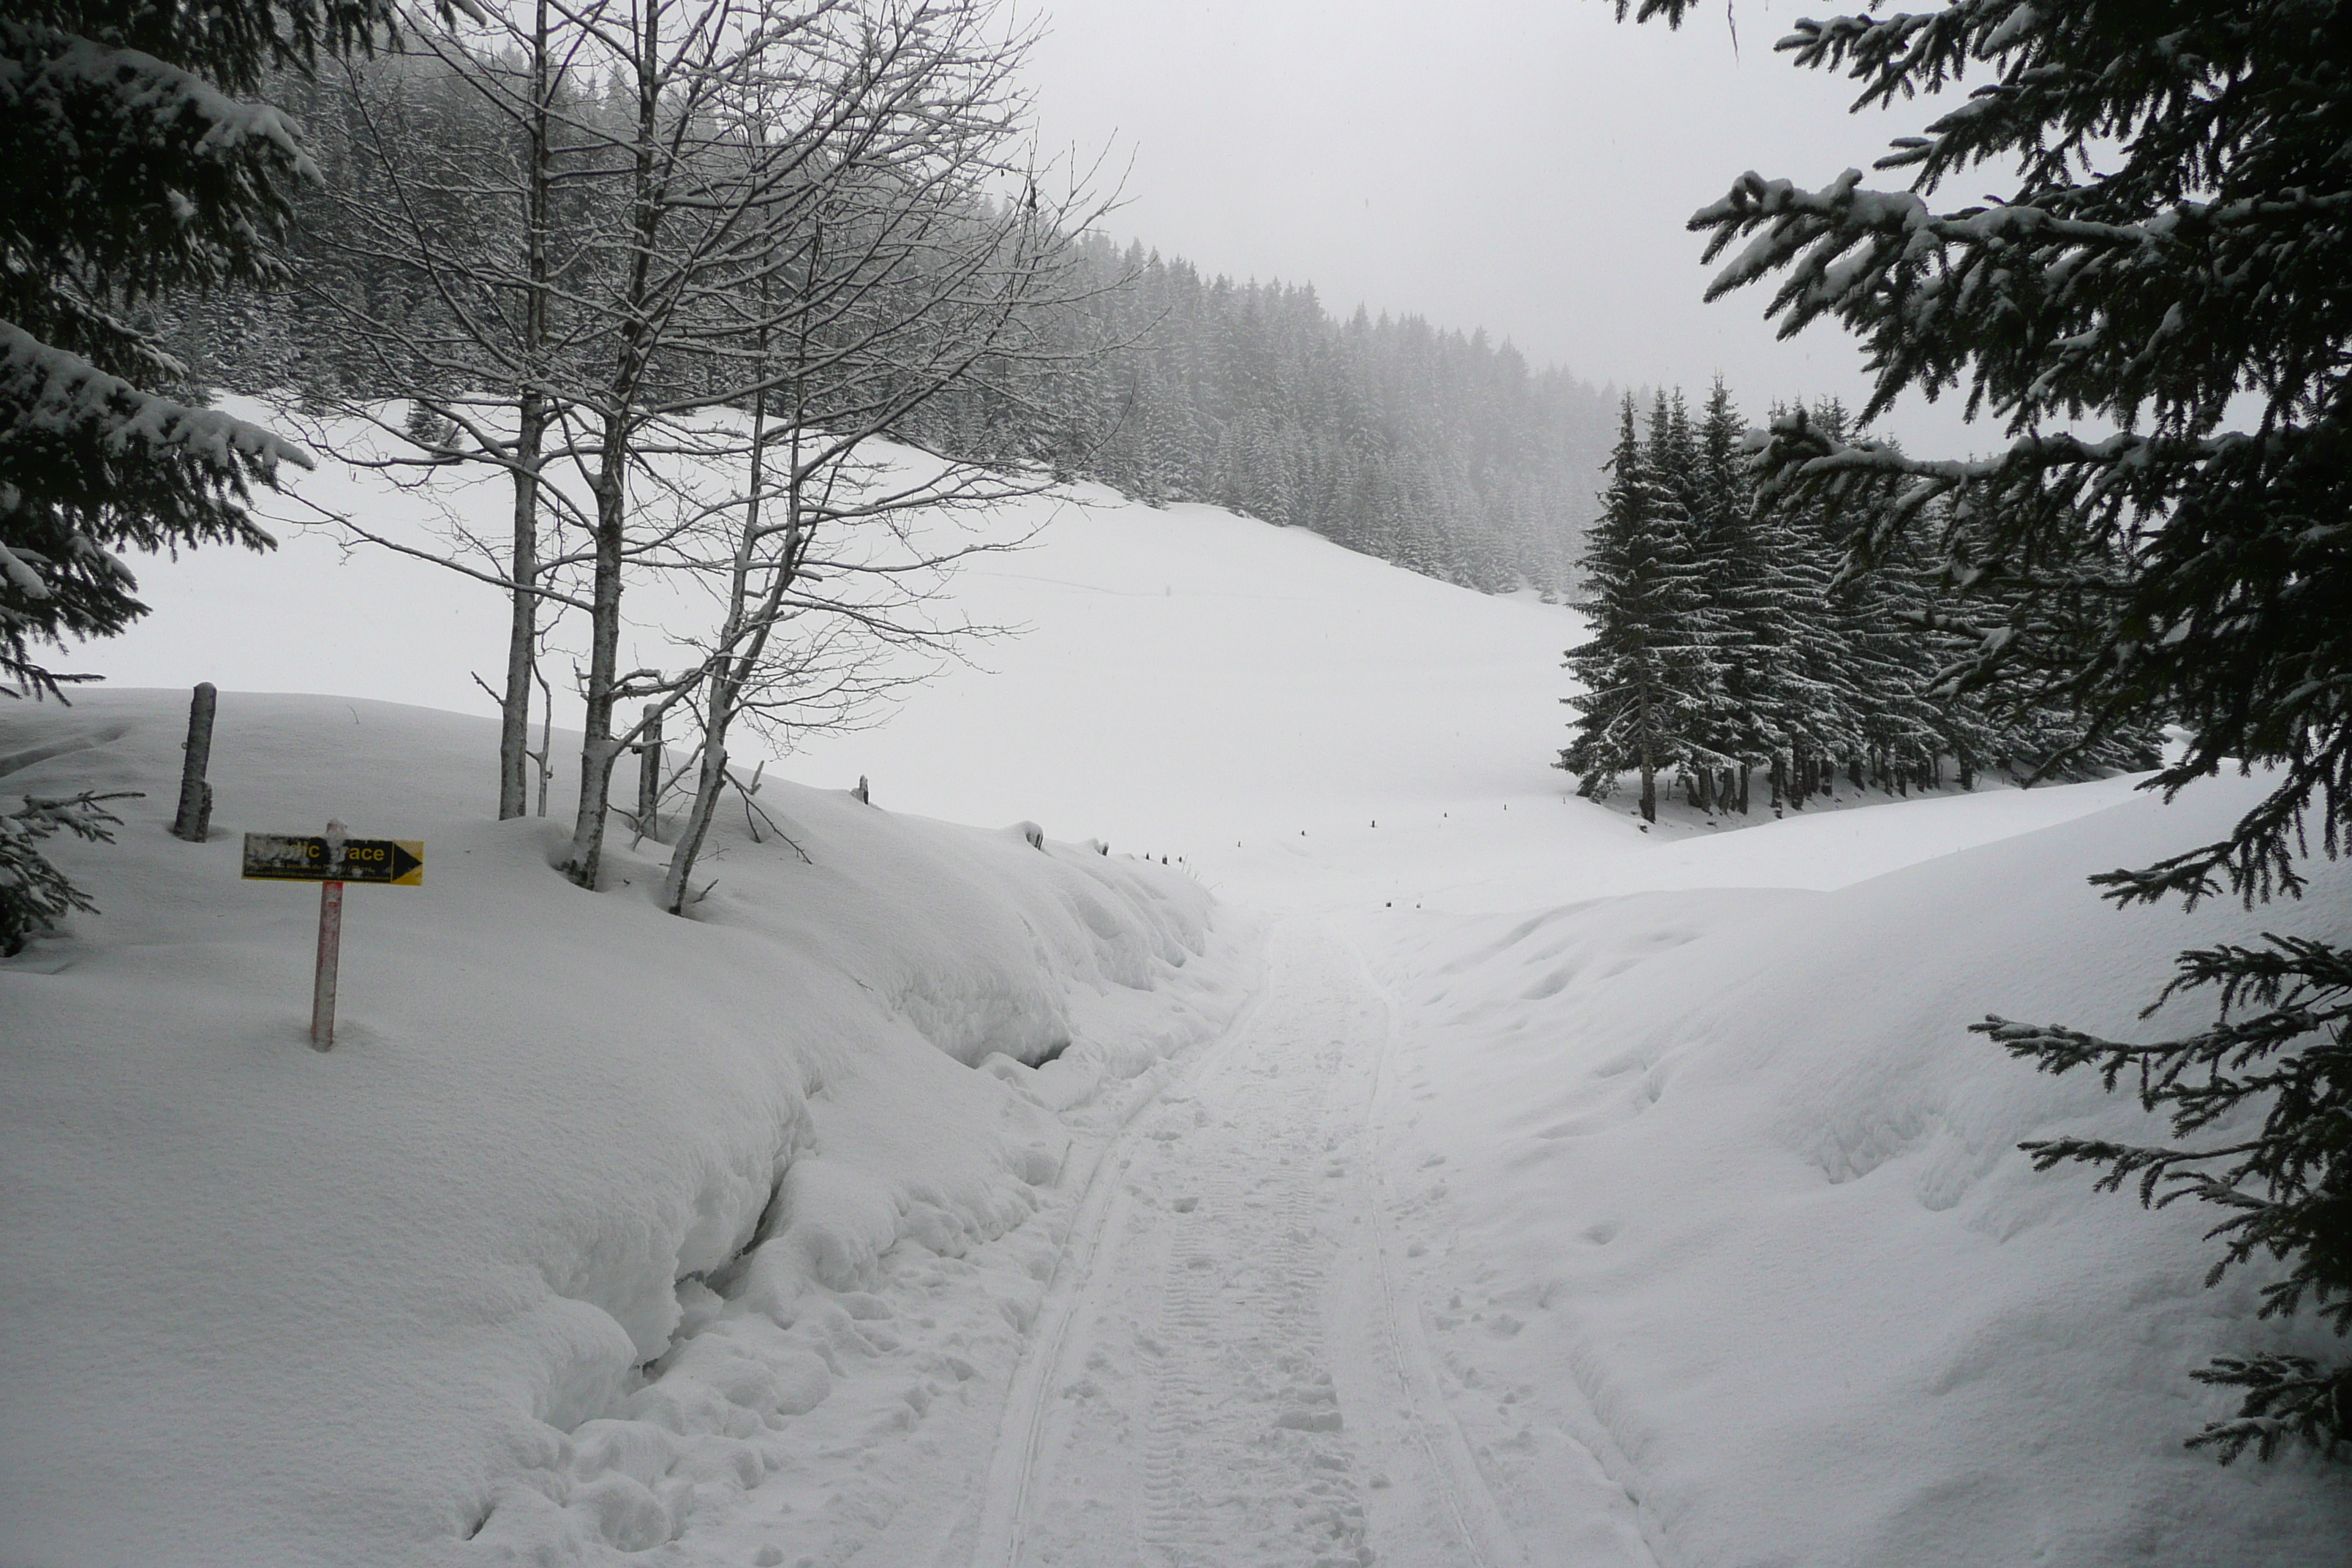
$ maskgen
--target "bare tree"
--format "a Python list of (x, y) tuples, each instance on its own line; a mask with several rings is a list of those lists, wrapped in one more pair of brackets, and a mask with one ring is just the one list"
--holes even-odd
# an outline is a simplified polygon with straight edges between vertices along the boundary
[[(348, 534), (457, 568), (509, 593), (510, 614), (503, 689), (491, 691), (500, 707), (499, 816), (511, 818), (527, 810), (530, 720), (547, 609), (580, 600), (557, 587), (577, 559), (551, 549), (567, 497), (549, 482), (550, 431), (596, 330), (586, 226), (560, 222), (559, 205), (591, 206), (609, 169), (611, 137), (578, 82), (591, 40), (545, 0), (483, 14), (467, 33), (418, 31), (397, 54), (345, 64), (333, 86), (351, 139), (354, 177), (336, 189), (333, 217), (315, 237), (325, 251), (305, 291), (334, 321), (356, 384), (334, 411), (395, 438), (387, 446), (319, 434), (346, 462), (386, 473), (441, 503), (443, 549), (392, 538), (355, 517), (334, 517)], [(486, 536), (442, 490), (447, 469), (482, 463), (506, 471), (513, 491), (506, 537)], [(392, 279), (399, 296), (388, 301), (346, 281), (352, 273)], [(387, 385), (402, 393), (404, 411), (377, 398)]]
[[(1013, 75), (1031, 37), (988, 0), (534, 0), (465, 46), (436, 42), (429, 63), (498, 122), (499, 158), (419, 153), (414, 82), (354, 92), (356, 119), (383, 167), (379, 193), (344, 243), (373, 266), (407, 268), (420, 302), (398, 316), (342, 295), (353, 338), (420, 413), (392, 456), (352, 455), (429, 489), (452, 465), (488, 463), (509, 473), (514, 496), (507, 538), (476, 532), (452, 507), (442, 547), (422, 546), (345, 518), (356, 536), (438, 561), (509, 595), (511, 605), (500, 757), (500, 814), (523, 811), (534, 650), (551, 610), (577, 609), (587, 624), (580, 794), (565, 873), (593, 888), (601, 867), (611, 773), (619, 758), (679, 706), (698, 721), (697, 802), (676, 868), (677, 908), (723, 782), (729, 733), (743, 715), (848, 713), (882, 681), (876, 652), (958, 632), (916, 611), (944, 566), (979, 543), (937, 537), (940, 515), (1036, 487), (955, 462), (901, 471), (871, 461), (870, 447), (949, 389), (998, 383), (1017, 400), (1020, 367), (1048, 353), (1033, 324), (1042, 307), (1074, 291), (1067, 239), (1091, 217), (1076, 196), (1043, 201), (1023, 138), (1027, 105)], [(622, 599), (628, 584), (677, 569), (713, 583), (721, 613), (684, 670), (622, 669)]]
[[(1043, 202), (1023, 135), (1027, 103), (1012, 80), (1025, 37), (993, 36), (985, 7), (908, 7), (892, 16), (869, 15), (835, 40), (840, 53), (754, 61), (720, 99), (748, 167), (788, 147), (802, 175), (754, 216), (762, 232), (746, 274), (714, 292), (697, 325), (724, 381), (749, 384), (748, 406), (698, 427), (706, 444), (676, 471), (702, 484), (684, 503), (694, 522), (676, 563), (698, 570), (719, 608), (695, 665), (678, 674), (654, 712), (682, 705), (698, 720), (693, 800), (673, 849), (661, 900), (673, 913), (687, 909), (695, 866), (730, 773), (728, 747), (740, 720), (768, 730), (851, 721), (865, 701), (908, 676), (888, 655), (910, 646), (935, 652), (983, 629), (936, 616), (930, 596), (957, 560), (1022, 542), (959, 527), (958, 517), (1041, 490), (1049, 479), (876, 447), (946, 391), (993, 381), (1011, 394), (1034, 359), (1052, 352), (1039, 324), (1079, 288), (1071, 239), (1097, 213), (1076, 191)], [(844, 74), (857, 79), (866, 112), (839, 116)], [(710, 493), (712, 476), (740, 475), (740, 491)]]

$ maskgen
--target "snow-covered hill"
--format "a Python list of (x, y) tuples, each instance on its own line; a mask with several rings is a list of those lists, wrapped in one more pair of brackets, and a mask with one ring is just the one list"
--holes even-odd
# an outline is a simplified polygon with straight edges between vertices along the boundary
[[(628, 888), (591, 899), (546, 872), (550, 826), (488, 823), (488, 724), (386, 703), (487, 710), (466, 674), (497, 659), (499, 605), (486, 591), (301, 537), (274, 558), (200, 556), (145, 572), (155, 617), (79, 663), (175, 692), (0, 710), (0, 759), (88, 742), (8, 774), (5, 788), (146, 787), (120, 847), (64, 851), (109, 910), (0, 968), (9, 1388), (0, 1426), (0, 1560), (23, 1563), (584, 1561), (885, 1564), (1261, 1563), (1769, 1564), (2298, 1563), (2352, 1561), (2352, 1490), (2311, 1460), (2220, 1468), (2179, 1442), (2228, 1402), (2186, 1377), (2210, 1353), (2310, 1337), (2248, 1321), (2249, 1281), (2203, 1291), (2201, 1220), (2031, 1172), (2014, 1142), (2057, 1129), (2140, 1130), (2130, 1105), (2032, 1073), (1963, 1029), (1988, 1010), (2126, 1033), (2195, 1023), (2133, 1018), (2182, 946), (2279, 927), (2347, 934), (2352, 880), (2322, 865), (2300, 910), (2112, 912), (2082, 879), (2197, 841), (2246, 798), (2223, 781), (2161, 807), (2128, 782), (1864, 801), (1752, 826), (1661, 825), (1563, 796), (1560, 654), (1577, 623), (1558, 606), (1479, 597), (1210, 508), (1145, 509), (1091, 489), (1007, 521), (1039, 544), (973, 565), (958, 589), (972, 619), (1030, 626), (916, 693), (886, 728), (804, 739), (772, 798), (810, 858), (733, 834), (707, 921), (664, 920)], [(296, 890), (235, 882), (231, 849), (163, 836), (187, 682), (222, 685), (221, 827), (299, 830), (328, 814), (432, 844), (426, 889), (352, 892), (347, 1047), (319, 1059), (299, 1044), (308, 904)], [(993, 824), (1045, 825), (1044, 856)]]
[[(548, 870), (561, 846), (547, 823), (484, 821), (472, 798), (490, 721), (373, 701), (225, 695), (212, 770), (219, 805), (205, 845), (168, 836), (186, 706), (175, 694), (94, 692), (74, 705), (0, 709), (0, 774), (18, 792), (139, 789), (116, 845), (58, 851), (106, 912), (1, 967), (0, 1302), (11, 1369), (0, 1427), (0, 1559), (11, 1563), (401, 1563), (473, 1554), (632, 1551), (713, 1522), (698, 1505), (777, 1473), (827, 1481), (834, 1506), (893, 1512), (920, 1478), (890, 1456), (925, 1433), (926, 1389), (1010, 1375), (1074, 1133), (1045, 1104), (1111, 1113), (1236, 1006), (1244, 969), (1189, 878), (1075, 847), (887, 814), (839, 793), (770, 784), (761, 805), (802, 851), (730, 824), (701, 921), (667, 918), (647, 898), (659, 861), (625, 853), (615, 892), (586, 896)], [(339, 1044), (320, 1057), (306, 1042), (315, 896), (304, 886), (238, 880), (241, 833), (316, 831), (325, 812), (428, 847), (422, 889), (353, 888), (347, 898)], [(947, 1397), (935, 1425), (983, 1436), (993, 1403)]]
[(1744, 887), (1576, 900), (1473, 921), (1421, 920), (1378, 945), (1397, 998), (1401, 1091), (1389, 1162), (1429, 1258), (1414, 1270), (1464, 1418), (1499, 1490), (1523, 1509), (1529, 1545), (1569, 1538), (1555, 1483), (1582, 1445), (1633, 1496), (1660, 1564), (2299, 1563), (2348, 1561), (2352, 1488), (2308, 1458), (2223, 1468), (2180, 1442), (2231, 1402), (2188, 1381), (2189, 1369), (2253, 1346), (2338, 1353), (2327, 1332), (2254, 1324), (2254, 1279), (2202, 1290), (2211, 1211), (2141, 1212), (2129, 1197), (2095, 1194), (2079, 1171), (2035, 1174), (2017, 1143), (2071, 1132), (2146, 1142), (2162, 1129), (2088, 1079), (2050, 1079), (1962, 1029), (1989, 1012), (2147, 1039), (2195, 1029), (2212, 1016), (2186, 1000), (2140, 1022), (2177, 950), (2284, 929), (2347, 934), (2352, 877), (2327, 866), (2302, 909), (2114, 911), (2083, 878), (2218, 836), (2262, 791), (2234, 779), (2166, 807), (2148, 797), (1827, 891)]

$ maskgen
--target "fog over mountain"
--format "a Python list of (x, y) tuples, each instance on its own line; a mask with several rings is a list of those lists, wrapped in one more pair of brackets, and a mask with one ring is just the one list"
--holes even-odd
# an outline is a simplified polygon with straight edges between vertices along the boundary
[[(1314, 284), (1328, 309), (1344, 316), (1358, 303), (1513, 342), (1535, 366), (1560, 365), (1593, 385), (1703, 387), (1719, 371), (1744, 406), (1833, 395), (1859, 406), (1868, 385), (1853, 342), (1822, 328), (1778, 343), (1757, 289), (1703, 304), (1702, 240), (1683, 224), (1747, 169), (1818, 187), (1926, 123), (1925, 105), (1848, 116), (1849, 87), (1831, 75), (1798, 71), (1771, 47), (1809, 8), (1780, 0), (1708, 10), (1683, 28), (1619, 26), (1604, 0), (1472, 0), (1435, 16), (1402, 0), (1215, 0), (1145, 7), (1113, 0), (1066, 0), (1054, 5), (1029, 71), (1047, 145), (1101, 163), (1129, 198), (1105, 226), (1113, 237), (1185, 254), (1206, 272)], [(1957, 402), (1910, 398), (1885, 424), (1914, 449), (1956, 454), (1991, 447), (1998, 432), (1964, 426)]]

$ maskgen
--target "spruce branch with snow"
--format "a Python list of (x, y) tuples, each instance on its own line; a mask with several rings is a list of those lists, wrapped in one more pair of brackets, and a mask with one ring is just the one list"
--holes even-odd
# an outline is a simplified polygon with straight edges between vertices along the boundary
[(0, 680), (38, 693), (63, 694), (36, 649), (121, 632), (144, 611), (120, 550), (156, 552), (207, 543), (272, 544), (245, 510), (253, 485), (274, 485), (281, 465), (310, 462), (299, 444), (173, 395), (184, 368), (138, 321), (137, 311), (164, 292), (280, 285), (288, 272), (278, 248), (290, 214), (288, 186), (317, 174), (289, 118), (253, 98), (272, 70), (310, 68), (320, 57), (365, 49), (389, 33), (395, 13), (389, 0), (253, 0), (199, 8), (66, 1), (16, 8), (0, 22)]
[[(287, 186), (317, 175), (289, 118), (250, 99), (272, 69), (310, 68), (320, 56), (367, 48), (391, 30), (391, 0), (252, 0), (198, 7), (62, 3), (22, 7), (0, 20), (0, 693), (58, 696), (74, 676), (47, 668), (44, 648), (120, 633), (146, 611), (121, 551), (153, 552), (222, 542), (265, 550), (274, 542), (246, 510), (254, 485), (274, 486), (281, 466), (312, 461), (296, 442), (173, 395), (184, 370), (138, 321), (136, 312), (166, 291), (282, 284), (288, 270), (277, 248), (290, 214)], [(60, 826), (102, 840), (112, 816), (88, 796), (37, 803), (0, 823), (0, 951), (12, 952), (68, 911), (95, 908), (33, 846)]]
[(73, 912), (96, 913), (99, 906), (42, 855), (36, 845), (63, 829), (88, 841), (110, 843), (122, 819), (104, 808), (105, 801), (142, 797), (141, 792), (84, 793), (68, 798), (23, 797), (26, 805), (16, 812), (0, 815), (0, 956), (15, 955), (34, 936), (55, 929), (58, 922)]
[[(2340, 1333), (2352, 1330), (2352, 952), (2311, 939), (2273, 936), (2263, 949), (2231, 945), (2185, 952), (2158, 1005), (2184, 990), (2218, 989), (2221, 1016), (2213, 1027), (2181, 1039), (2135, 1047), (2058, 1026), (2019, 1024), (1994, 1016), (1972, 1028), (2053, 1075), (2089, 1068), (2110, 1091), (2130, 1079), (2144, 1110), (2167, 1115), (2174, 1138), (2187, 1140), (2247, 1111), (2262, 1113), (2258, 1132), (2204, 1147), (2144, 1146), (2074, 1136), (2023, 1144), (2039, 1170), (2072, 1162), (2101, 1168), (2097, 1187), (2113, 1192), (2132, 1182), (2144, 1206), (2159, 1207), (2189, 1197), (2226, 1212), (2206, 1235), (2227, 1244), (2207, 1283), (2264, 1256), (2288, 1267), (2261, 1289), (2263, 1318), (2288, 1318), (2308, 1305)], [(2217, 1360), (2199, 1380), (2248, 1391), (2239, 1416), (2210, 1426), (2191, 1445), (2213, 1447), (2225, 1463), (2252, 1447), (2266, 1460), (2290, 1437), (2331, 1453), (2352, 1439), (2352, 1366), (2325, 1370), (2308, 1357), (2263, 1354)]]
[[(1708, 287), (1710, 299), (1770, 279), (1782, 336), (1826, 318), (1861, 340), (1877, 382), (1864, 420), (1906, 392), (1956, 393), (2007, 427), (2007, 448), (1978, 462), (1938, 461), (1780, 421), (1762, 457), (1766, 500), (1811, 496), (1847, 509), (1855, 574), (1932, 525), (1975, 640), (1953, 668), (1954, 689), (2016, 689), (2087, 715), (2086, 743), (2131, 722), (2178, 721), (2188, 742), (2150, 780), (2167, 796), (2224, 768), (2270, 770), (2271, 792), (2221, 839), (2096, 879), (2118, 903), (2298, 895), (2310, 847), (2338, 854), (2352, 818), (2352, 32), (2334, 0), (2256, 0), (2224, 7), (1952, 0), (1917, 14), (1801, 22), (1777, 47), (1860, 84), (1855, 110), (1980, 81), (1920, 136), (1898, 140), (1876, 167), (1911, 174), (1908, 190), (1872, 191), (1853, 169), (1817, 189), (1750, 173), (1691, 220), (1714, 260), (1745, 241)], [(2313, 1087), (2341, 1076), (2341, 1026), (2273, 1013), (2161, 1047), (2116, 1047), (2062, 1030), (1998, 1025), (1997, 1038), (2052, 1070), (2137, 1059), (2177, 1121), (2201, 1102), (2172, 1068), (2213, 1075), (2199, 1093), (2249, 1096), (2270, 1108), (2262, 1134), (2232, 1151), (2043, 1145), (2035, 1157), (2091, 1163), (2231, 1209), (2224, 1268), (2265, 1249), (2294, 1265), (2266, 1311), (2291, 1313), (2309, 1292), (2340, 1333), (2352, 1321), (2335, 1307), (2352, 1224), (2342, 1195), (2341, 1106)], [(2267, 1458), (2288, 1434), (2333, 1452), (2351, 1434), (2342, 1396), (2347, 1373), (2260, 1354), (2216, 1362), (2205, 1381), (2246, 1391), (2240, 1413), (2202, 1437), (2229, 1458), (2251, 1445)], [(2315, 987), (2341, 950), (2300, 937), (2271, 952), (2223, 948), (2183, 955), (2184, 982), (2264, 997), (2284, 953)], [(1985, 204), (1939, 210), (1928, 200), (1953, 175), (2005, 174), (2012, 188)], [(1692, 0), (1619, 0), (1618, 15), (1681, 22)], [(2116, 428), (2102, 437), (2063, 427), (2088, 416)], [(2325, 1197), (2306, 1213), (2289, 1201), (2308, 1183)], [(2213, 1157), (2238, 1161), (2218, 1177), (2194, 1169)], [(2334, 1117), (2336, 1153), (2314, 1165)], [(2335, 1028), (2321, 1045), (2284, 1041)]]

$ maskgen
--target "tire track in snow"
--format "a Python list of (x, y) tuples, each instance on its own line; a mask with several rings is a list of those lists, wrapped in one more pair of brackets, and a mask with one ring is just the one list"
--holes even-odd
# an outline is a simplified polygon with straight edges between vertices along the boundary
[[(1323, 1131), (1343, 1064), (1333, 1050), (1302, 1061), (1295, 993), (1275, 1002), (1260, 1028), (1202, 1077), (1201, 1104), (1226, 1112), (1223, 1121), (1171, 1143), (1158, 1173), (1170, 1197), (1171, 1245), (1161, 1274), (1151, 1442), (1174, 1460), (1151, 1472), (1137, 1530), (1138, 1561), (1153, 1568), (1213, 1568), (1250, 1562), (1311, 1563), (1322, 1568), (1358, 1568), (1369, 1560), (1352, 1451), (1346, 1439), (1321, 1328), (1332, 1240), (1321, 1218)], [(1285, 953), (1277, 984), (1290, 987), (1296, 963)]]
[[(1030, 1511), (1030, 1496), (1045, 1444), (1045, 1428), (1064, 1366), (1071, 1327), (1087, 1300), (1088, 1289), (1107, 1237), (1117, 1239), (1124, 1179), (1139, 1152), (1139, 1121), (1165, 1098), (1171, 1084), (1164, 1082), (1129, 1105), (1115, 1133), (1097, 1147), (1038, 1312), (1039, 1327), (1015, 1372), (981, 1502), (972, 1568), (1012, 1568), (1022, 1560)], [(1266, 1004), (1263, 988), (1205, 1055), (1213, 1056), (1250, 1026)]]
[(1503, 1568), (1527, 1561), (1478, 1468), (1468, 1442), (1445, 1400), (1423, 1330), (1418, 1304), (1398, 1288), (1393, 1255), (1399, 1247), (1388, 1216), (1396, 1210), (1380, 1149), (1379, 1128), (1398, 1029), (1396, 1002), (1372, 973), (1369, 963), (1351, 943), (1349, 956), (1364, 993), (1376, 999), (1381, 1012), (1378, 1040), (1360, 1122), (1371, 1233), (1366, 1239), (1370, 1283), (1377, 1290), (1377, 1352), (1404, 1396), (1400, 1407), (1410, 1439), (1424, 1458), (1426, 1475), (1465, 1555), (1460, 1560), (1477, 1568)]
[(1446, 1405), (1412, 1305), (1391, 1270), (1374, 1121), (1394, 1019), (1360, 958), (1328, 931), (1296, 923), (1275, 933), (1265, 986), (1245, 1015), (1174, 1084), (1139, 1103), (1092, 1168), (1005, 1413), (982, 1510), (972, 1568), (1033, 1568), (1129, 1561), (1153, 1568), (1238, 1568), (1274, 1565), (1515, 1568), (1526, 1561)]
[[(1393, 1087), (1401, 1003), (1392, 990), (1380, 980), (1361, 950), (1349, 942), (1349, 956), (1365, 994), (1376, 999), (1381, 1011), (1380, 1043), (1362, 1117), (1362, 1136), (1371, 1172), (1368, 1208), (1372, 1216), (1364, 1286), (1376, 1292), (1381, 1355), (1408, 1396), (1403, 1407), (1412, 1443), (1428, 1459), (1428, 1475), (1438, 1482), (1439, 1499), (1471, 1561), (1486, 1568), (1530, 1563), (1478, 1464), (1474, 1448), (1443, 1390), (1417, 1300), (1401, 1276), (1399, 1238), (1389, 1217), (1402, 1211), (1390, 1186), (1388, 1163), (1381, 1155), (1381, 1132), (1389, 1095)], [(1591, 1479), (1606, 1496), (1586, 1506), (1605, 1542), (1586, 1539), (1577, 1560), (1596, 1568), (1662, 1568), (1659, 1560), (1638, 1527), (1608, 1529), (1608, 1513), (1639, 1521), (1635, 1500), (1583, 1439), (1564, 1431), (1561, 1436), (1584, 1459)]]

